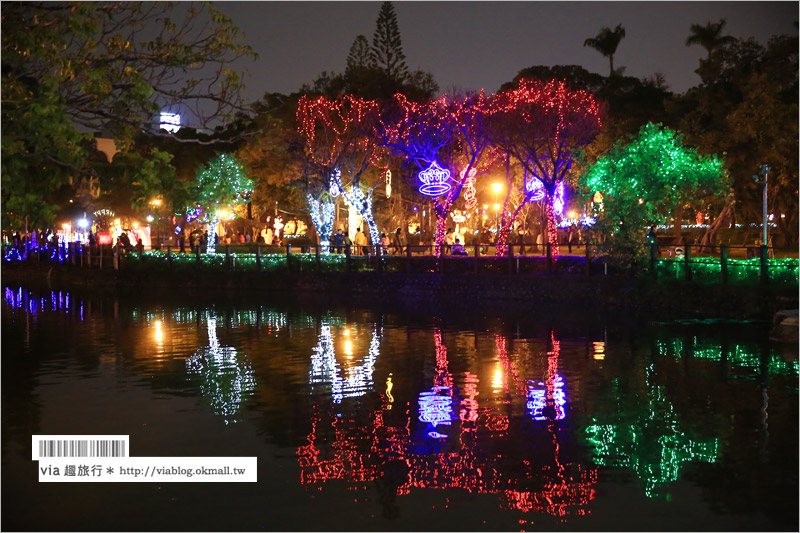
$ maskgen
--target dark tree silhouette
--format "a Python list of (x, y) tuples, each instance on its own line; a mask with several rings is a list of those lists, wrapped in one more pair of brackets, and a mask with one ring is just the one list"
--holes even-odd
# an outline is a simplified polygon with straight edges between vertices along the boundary
[(609, 76), (614, 75), (614, 55), (620, 42), (625, 36), (625, 30), (619, 23), (613, 30), (607, 27), (602, 27), (597, 36), (593, 38), (589, 38), (584, 41), (584, 47), (588, 46), (598, 51), (604, 56), (609, 58), (610, 66), (610, 71)]
[(691, 34), (686, 40), (686, 46), (691, 46), (697, 44), (703, 47), (708, 52), (708, 59), (710, 59), (713, 50), (721, 46), (734, 42), (735, 38), (728, 35), (722, 35), (722, 31), (726, 23), (726, 19), (722, 19), (716, 23), (708, 21), (705, 25), (695, 24), (691, 25), (690, 30)]

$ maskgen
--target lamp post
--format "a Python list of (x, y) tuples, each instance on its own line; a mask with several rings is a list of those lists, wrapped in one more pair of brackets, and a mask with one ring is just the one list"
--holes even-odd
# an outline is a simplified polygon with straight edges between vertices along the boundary
[(772, 168), (767, 165), (763, 164), (760, 166), (761, 180), (758, 175), (754, 175), (753, 178), (758, 184), (762, 186), (762, 194), (763, 202), (762, 200), (763, 216), (763, 235), (762, 246), (768, 246), (768, 228), (767, 199), (767, 189), (768, 175)]

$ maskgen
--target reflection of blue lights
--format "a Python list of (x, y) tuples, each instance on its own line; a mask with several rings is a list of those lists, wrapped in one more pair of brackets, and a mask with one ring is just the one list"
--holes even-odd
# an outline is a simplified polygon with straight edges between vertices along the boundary
[(451, 425), (452, 415), (452, 400), (449, 394), (449, 387), (434, 387), (429, 391), (424, 391), (419, 394), (419, 420), (431, 424), (435, 427), (440, 424), (445, 425)]
[(435, 439), (442, 439), (447, 438), (447, 435), (445, 434), (440, 433), (436, 431), (430, 431), (429, 433), (428, 431), (428, 436)]
[(419, 178), (422, 183), (419, 189), (419, 193), (429, 196), (437, 196), (446, 193), (451, 189), (451, 185), (447, 181), (450, 177), (450, 171), (442, 168), (435, 161), (427, 168), (419, 173)]
[[(541, 382), (536, 385), (528, 384), (528, 390), (526, 407), (532, 418), (537, 421), (543, 421), (549, 419), (560, 420), (565, 418), (565, 414), (566, 396), (564, 390), (564, 382), (560, 375), (556, 374), (552, 384), (552, 392), (550, 396), (554, 413), (543, 412), (548, 405), (548, 392), (546, 388), (538, 388), (545, 385)], [(545, 416), (548, 414), (552, 416)]]

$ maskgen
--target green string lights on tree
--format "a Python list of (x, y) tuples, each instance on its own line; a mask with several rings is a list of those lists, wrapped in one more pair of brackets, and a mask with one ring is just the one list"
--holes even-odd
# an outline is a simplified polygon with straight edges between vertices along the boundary
[(209, 223), (209, 237), (207, 245), (207, 253), (215, 253), (215, 246), (214, 239), (222, 210), (249, 201), (249, 196), (253, 189), (252, 179), (248, 178), (244, 167), (235, 157), (225, 154), (221, 154), (199, 168), (195, 182), (191, 189), (191, 197), (194, 201), (192, 206), (188, 209), (189, 213), (195, 212), (197, 217), (201, 218)]
[(634, 262), (645, 254), (645, 236), (650, 226), (665, 223), (675, 210), (690, 202), (699, 208), (711, 199), (722, 197), (730, 188), (730, 180), (721, 160), (714, 156), (700, 155), (696, 149), (684, 146), (682, 135), (658, 124), (648, 123), (626, 144), (620, 141), (579, 179), (579, 184), (590, 199), (599, 191), (603, 197), (602, 204), (594, 204), (598, 230), (607, 237), (605, 248), (615, 256), (627, 262)]

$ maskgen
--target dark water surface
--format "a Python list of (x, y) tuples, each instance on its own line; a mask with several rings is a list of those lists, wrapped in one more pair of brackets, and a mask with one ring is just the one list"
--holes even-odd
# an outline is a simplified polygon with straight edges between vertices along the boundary
[[(255, 300), (178, 300), (164, 297), (157, 303), (6, 286), (2, 314), (2, 530), (451, 530), (798, 530), (798, 346), (782, 350), (766, 341), (769, 324), (681, 322), (654, 323), (635, 317), (589, 316), (587, 310), (490, 313), (477, 309), (395, 309)], [(258, 483), (39, 483), (31, 448), (31, 434), (130, 434), (131, 456), (258, 456)]]

